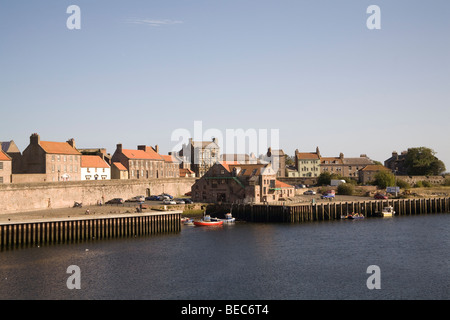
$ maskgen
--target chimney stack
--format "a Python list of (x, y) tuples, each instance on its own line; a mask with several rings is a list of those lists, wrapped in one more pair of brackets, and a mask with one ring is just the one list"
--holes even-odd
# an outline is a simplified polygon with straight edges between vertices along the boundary
[(72, 138), (70, 139), (66, 142), (70, 144), (68, 145), (71, 145), (75, 150), (76, 146), (75, 148), (75, 142), (74, 138)]
[(119, 145), (118, 143), (116, 147), (117, 151), (118, 152), (122, 152), (122, 144), (120, 143)]
[(30, 137), (30, 144), (35, 145), (39, 145), (40, 143), (40, 137), (37, 133), (33, 133)]

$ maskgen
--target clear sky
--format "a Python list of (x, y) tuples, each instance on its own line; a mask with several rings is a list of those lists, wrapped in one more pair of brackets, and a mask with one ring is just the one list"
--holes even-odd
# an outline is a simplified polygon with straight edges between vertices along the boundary
[[(309, 153), (319, 146), (322, 155), (354, 157), (363, 154), (382, 162), (394, 151), (400, 152), (410, 147), (432, 147), (450, 172), (450, 0), (415, 1), (313, 0), (130, 0), (126, 1), (0, 0), (0, 106), (1, 110), (0, 141), (14, 140), (22, 151), (27, 147), (31, 133), (38, 132), (42, 140), (59, 141), (75, 138), (78, 147), (104, 147), (113, 154), (117, 142), (130, 149), (142, 144), (159, 145), (162, 153), (170, 151), (176, 143), (170, 139), (174, 130), (181, 128), (193, 133), (195, 121), (202, 121), (203, 129), (219, 129), (225, 134), (226, 129), (279, 129), (280, 147), (292, 156), (296, 148)], [(370, 4), (381, 8), (381, 30), (369, 30), (365, 23), (371, 15), (365, 12)], [(81, 29), (68, 30), (66, 22), (71, 15), (66, 12), (69, 5), (78, 5), (81, 11)]]

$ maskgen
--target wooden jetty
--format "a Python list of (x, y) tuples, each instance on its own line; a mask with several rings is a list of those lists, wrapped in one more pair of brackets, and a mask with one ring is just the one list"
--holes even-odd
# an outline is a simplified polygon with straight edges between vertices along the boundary
[(171, 211), (167, 212), (159, 212), (127, 214), (108, 215), (104, 217), (87, 217), (39, 220), (0, 224), (0, 250), (19, 247), (32, 246), (38, 246), (48, 244), (76, 243), (91, 240), (108, 239), (124, 237), (130, 237), (180, 232), (181, 228), (181, 211)]
[(336, 220), (349, 213), (358, 213), (362, 214), (366, 217), (375, 217), (377, 212), (381, 211), (385, 206), (392, 206), (398, 216), (440, 213), (450, 213), (450, 198), (446, 198), (422, 198), (400, 199), (378, 200), (354, 201), (336, 201), (312, 203), (304, 204), (300, 203), (296, 204), (234, 204), (228, 206), (228, 210), (231, 208), (233, 216), (237, 219), (252, 222), (283, 222), (298, 223), (310, 221)]

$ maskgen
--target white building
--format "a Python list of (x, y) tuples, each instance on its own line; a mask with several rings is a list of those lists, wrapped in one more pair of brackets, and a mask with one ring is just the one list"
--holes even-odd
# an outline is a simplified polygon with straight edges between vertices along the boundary
[(111, 180), (111, 169), (107, 162), (98, 155), (81, 155), (81, 180)]

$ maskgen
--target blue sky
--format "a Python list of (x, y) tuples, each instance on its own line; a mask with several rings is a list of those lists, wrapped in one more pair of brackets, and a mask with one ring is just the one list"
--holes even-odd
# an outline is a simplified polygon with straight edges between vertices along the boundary
[[(106, 147), (111, 154), (118, 142), (131, 149), (141, 144), (159, 145), (162, 153), (168, 153), (176, 143), (170, 139), (174, 129), (183, 128), (193, 133), (195, 121), (202, 121), (203, 129), (241, 129), (279, 129), (281, 149), (292, 156), (295, 149), (313, 152), (318, 145), (323, 156), (338, 156), (341, 151), (348, 157), (366, 154), (374, 160), (385, 161), (394, 150), (400, 152), (410, 147), (426, 146), (435, 150), (450, 172), (449, 118), (450, 113), (450, 1), (431, 1), (295, 0), (157, 1), (62, 1), (0, 0), (0, 107), (3, 115), (0, 130), (0, 141), (14, 140), (21, 150), (25, 149), (33, 132), (39, 133), (42, 140), (59, 141), (75, 138), (78, 147)], [(67, 7), (74, 4), (81, 8), (81, 30), (70, 30), (66, 27)], [(366, 8), (373, 3), (381, 8), (381, 30), (368, 30)]]

